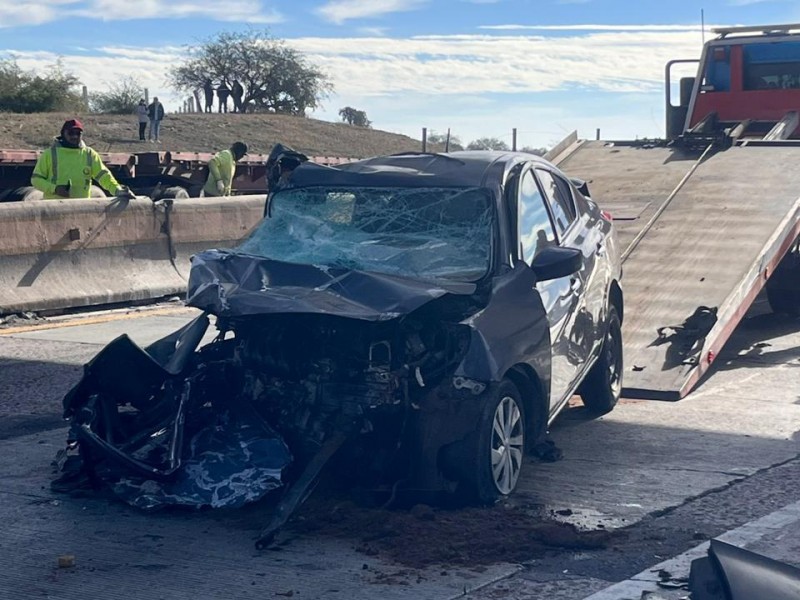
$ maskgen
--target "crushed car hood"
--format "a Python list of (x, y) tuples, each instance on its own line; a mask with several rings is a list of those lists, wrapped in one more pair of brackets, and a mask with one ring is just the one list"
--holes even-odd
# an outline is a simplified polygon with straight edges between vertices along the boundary
[(425, 304), (447, 294), (460, 295), (473, 295), (478, 287), (472, 283), (448, 282), (429, 282), (395, 276), (341, 268), (288, 263), (228, 250), (208, 250), (193, 256), (186, 303), (218, 316), (226, 317), (276, 313), (317, 313), (373, 321), (389, 320), (410, 313)]

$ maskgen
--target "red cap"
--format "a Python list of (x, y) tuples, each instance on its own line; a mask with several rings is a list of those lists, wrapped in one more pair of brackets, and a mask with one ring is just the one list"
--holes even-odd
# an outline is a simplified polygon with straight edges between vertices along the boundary
[(62, 127), (62, 131), (65, 130), (77, 129), (83, 131), (83, 125), (79, 120), (75, 119), (71, 119), (66, 121)]

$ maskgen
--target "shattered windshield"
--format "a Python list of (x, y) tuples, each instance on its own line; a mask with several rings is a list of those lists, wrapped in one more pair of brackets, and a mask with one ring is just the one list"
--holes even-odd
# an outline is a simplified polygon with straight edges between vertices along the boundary
[(237, 250), (242, 252), (286, 262), (346, 268), (430, 280), (476, 281), (486, 273), (490, 265), (494, 216), (488, 192), (479, 188), (336, 188), (315, 187), (280, 191), (271, 198), (270, 215)]

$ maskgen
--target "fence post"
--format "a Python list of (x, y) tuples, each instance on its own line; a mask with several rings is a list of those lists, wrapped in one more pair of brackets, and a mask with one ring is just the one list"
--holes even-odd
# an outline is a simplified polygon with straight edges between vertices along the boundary
[(427, 128), (423, 126), (422, 131), (422, 153), (427, 152)]
[(512, 131), (512, 151), (517, 151), (517, 128), (513, 128)]
[(600, 128), (597, 128), (596, 131), (596, 140), (600, 141), (598, 140), (602, 139), (600, 137)]
[(82, 97), (83, 103), (87, 108), (88, 110), (88, 89), (86, 85), (82, 86)]
[(203, 112), (203, 106), (201, 103), (199, 94), (198, 90), (194, 90), (193, 92), (193, 96), (196, 104), (197, 110), (196, 112)]

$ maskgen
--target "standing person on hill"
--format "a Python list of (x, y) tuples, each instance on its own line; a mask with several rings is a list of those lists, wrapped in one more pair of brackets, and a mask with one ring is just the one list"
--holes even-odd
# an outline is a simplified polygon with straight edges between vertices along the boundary
[(136, 113), (138, 121), (139, 133), (139, 141), (145, 141), (145, 133), (149, 119), (148, 114), (148, 108), (145, 102), (144, 98), (141, 98), (136, 108)]
[(203, 190), (205, 196), (230, 196), (232, 189), (232, 182), (235, 174), (236, 164), (247, 152), (248, 148), (245, 143), (237, 141), (232, 144), (230, 149), (219, 152), (208, 162), (209, 174)]
[(234, 80), (232, 85), (231, 94), (232, 99), (234, 104), (234, 112), (243, 113), (244, 111), (242, 103), (243, 96), (244, 92), (243, 88), (241, 84), (238, 80)]
[(126, 186), (120, 185), (104, 164), (96, 151), (86, 145), (82, 140), (83, 128), (82, 123), (76, 119), (70, 119), (63, 124), (59, 137), (55, 138), (51, 147), (40, 154), (34, 168), (31, 183), (35, 188), (43, 192), (45, 199), (68, 198), (90, 198), (93, 179), (109, 193), (118, 197), (130, 199), (133, 195)]
[(212, 82), (210, 78), (206, 78), (204, 82), (203, 87), (205, 103), (204, 112), (209, 113), (213, 112), (213, 104), (214, 90)]
[(160, 126), (165, 114), (164, 108), (157, 97), (154, 96), (153, 101), (147, 108), (148, 116), (150, 124), (150, 128), (148, 134), (148, 140), (160, 143), (159, 135), (160, 133)]
[(230, 93), (230, 89), (226, 83), (224, 78), (220, 83), (220, 84), (217, 88), (217, 94), (219, 102), (219, 106), (218, 111), (220, 113), (224, 112), (227, 113), (228, 111), (227, 103)]

